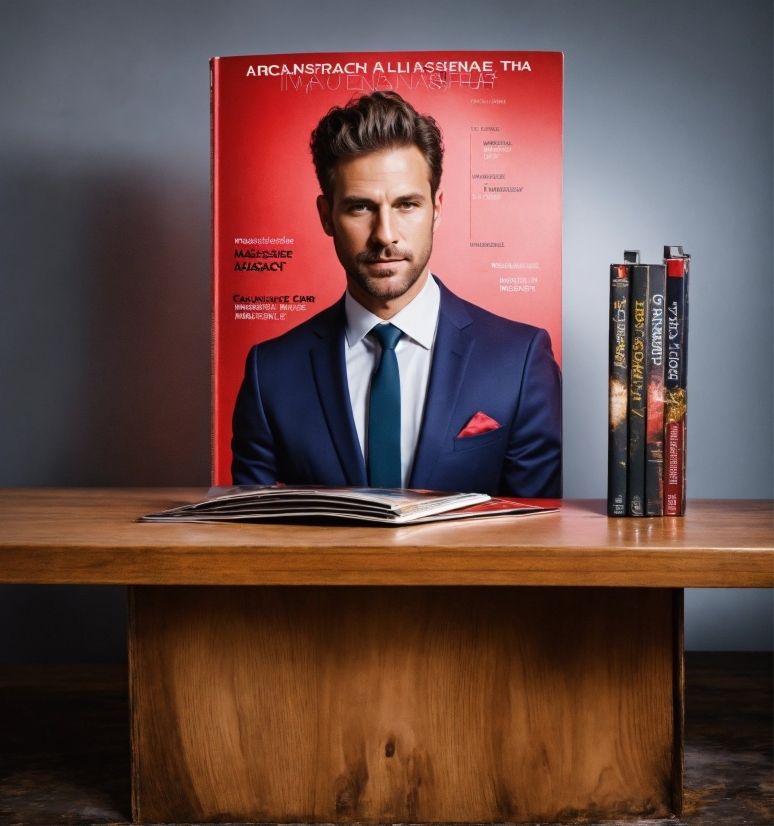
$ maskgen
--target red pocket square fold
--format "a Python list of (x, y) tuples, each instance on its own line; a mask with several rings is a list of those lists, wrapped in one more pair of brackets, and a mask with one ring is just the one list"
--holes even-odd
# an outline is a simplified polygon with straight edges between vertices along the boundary
[(457, 438), (463, 438), (476, 435), (494, 430), (501, 426), (498, 422), (480, 411), (473, 416), (459, 433)]

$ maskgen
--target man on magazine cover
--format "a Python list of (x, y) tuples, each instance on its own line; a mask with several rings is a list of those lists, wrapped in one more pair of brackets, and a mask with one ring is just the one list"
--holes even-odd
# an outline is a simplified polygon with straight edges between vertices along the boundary
[(420, 115), (396, 93), (373, 92), (329, 111), (312, 133), (311, 150), (321, 190), (317, 205), (323, 229), (331, 238), (346, 276), (347, 290), (339, 302), (283, 335), (251, 349), (233, 417), (232, 470), (234, 484), (310, 484), (346, 486), (405, 487), (524, 497), (561, 497), (561, 378), (546, 331), (497, 316), (453, 295), (429, 269), (433, 235), (441, 220), (443, 197), (440, 189), (443, 149), (440, 130), (432, 117)]

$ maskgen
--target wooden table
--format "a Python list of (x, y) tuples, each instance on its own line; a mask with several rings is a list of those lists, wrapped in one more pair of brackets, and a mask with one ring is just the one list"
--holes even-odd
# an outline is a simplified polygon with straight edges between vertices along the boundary
[(130, 664), (133, 812), (135, 821), (414, 822), (517, 822), (679, 814), (682, 804), (682, 587), (771, 587), (774, 582), (774, 537), (771, 501), (691, 502), (686, 518), (607, 520), (602, 502), (567, 502), (559, 514), (391, 529), (249, 525), (144, 525), (131, 521), (141, 514), (202, 497), (201, 490), (7, 490), (0, 493), (0, 581), (7, 583), (125, 583), (130, 589)]
[[(126, 664), (92, 664), (0, 665), (0, 825), (12, 826), (131, 826), (131, 805), (128, 678)], [(774, 731), (774, 661), (772, 652), (685, 652), (685, 770), (683, 815), (678, 819), (619, 819), (586, 826), (769, 826), (774, 818), (774, 754), (771, 742)]]

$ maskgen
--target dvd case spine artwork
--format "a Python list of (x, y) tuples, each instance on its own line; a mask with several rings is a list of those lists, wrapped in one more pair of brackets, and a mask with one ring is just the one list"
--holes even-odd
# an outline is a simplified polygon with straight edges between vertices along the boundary
[(632, 267), (631, 286), (630, 357), (630, 368), (628, 426), (629, 432), (627, 481), (628, 485), (628, 515), (641, 517), (645, 515), (645, 453), (646, 431), (646, 388), (645, 381), (648, 344), (647, 316), (648, 300), (648, 265), (637, 264)]
[(665, 247), (666, 283), (666, 334), (665, 409), (664, 514), (668, 516), (683, 516), (685, 511), (686, 462), (687, 366), (688, 285), (690, 256), (683, 254), (682, 247)]
[(646, 409), (645, 413), (646, 431), (645, 458), (645, 516), (663, 516), (664, 485), (664, 378), (665, 374), (664, 321), (666, 278), (664, 265), (649, 265), (648, 270), (648, 291), (646, 324), (647, 344), (645, 367)]
[(610, 269), (609, 395), (608, 414), (608, 466), (607, 511), (609, 516), (625, 516), (627, 512), (628, 419), (629, 367), (629, 327), (631, 276), (631, 263), (611, 264)]

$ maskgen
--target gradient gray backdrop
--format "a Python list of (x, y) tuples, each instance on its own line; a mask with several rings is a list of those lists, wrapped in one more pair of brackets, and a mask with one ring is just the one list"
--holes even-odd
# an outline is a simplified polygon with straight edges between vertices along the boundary
[[(565, 54), (564, 372), (565, 492), (568, 497), (605, 496), (608, 265), (630, 247), (641, 249), (645, 260), (660, 260), (662, 244), (681, 244), (692, 253), (689, 482), (690, 497), (772, 497), (772, 2), (581, 0), (318, 2), (101, 0), (97, 2), (2, 1), (0, 10), (0, 486), (209, 484), (209, 59), (212, 55), (339, 50), (496, 49), (562, 50)], [(0, 661), (119, 660), (124, 654), (125, 590), (120, 588), (1, 587), (0, 592)], [(686, 647), (760, 649), (772, 647), (772, 592), (717, 590), (686, 593)]]

